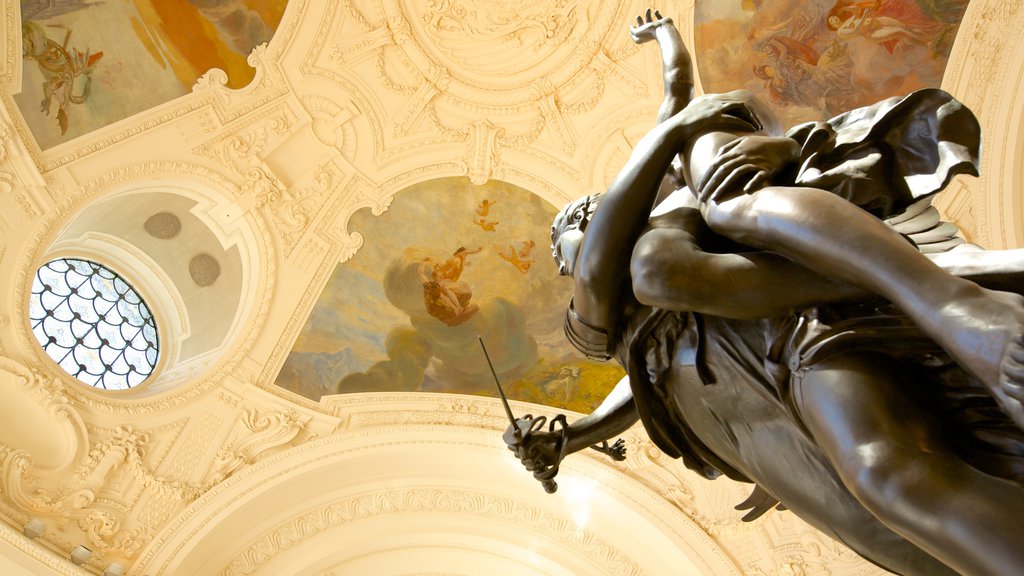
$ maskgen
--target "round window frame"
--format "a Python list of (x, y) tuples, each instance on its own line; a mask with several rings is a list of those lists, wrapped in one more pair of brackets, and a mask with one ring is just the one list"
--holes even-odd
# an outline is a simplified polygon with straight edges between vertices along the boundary
[(23, 294), (24, 325), (34, 350), (43, 361), (53, 367), (52, 371), (79, 389), (111, 397), (146, 396), (166, 391), (180, 383), (180, 378), (173, 375), (179, 363), (182, 343), (191, 333), (189, 315), (183, 300), (173, 282), (164, 270), (142, 250), (118, 237), (98, 232), (88, 232), (73, 239), (60, 240), (38, 260), (33, 272), (48, 262), (65, 258), (85, 260), (100, 264), (122, 277), (146, 302), (155, 320), (160, 338), (160, 348), (156, 367), (144, 382), (126, 390), (106, 390), (94, 387), (77, 379), (62, 368), (42, 349), (32, 332), (31, 325), (27, 312), (31, 295), (31, 281)]
[[(120, 393), (136, 391), (147, 386), (157, 377), (162, 364), (164, 353), (161, 334), (161, 323), (156, 312), (143, 291), (124, 274), (106, 263), (93, 258), (76, 255), (53, 255), (35, 267), (26, 309), (26, 317), (33, 339), (39, 347), (39, 351), (54, 364), (59, 371), (81, 385), (91, 389), (105, 393)], [(74, 266), (72, 262), (85, 264), (95, 268), (91, 274), (85, 275), (78, 271), (90, 284), (96, 275), (104, 276), (109, 275), (112, 283), (121, 282), (125, 288), (120, 297), (131, 294), (138, 299), (138, 303), (127, 302), (144, 310), (143, 323), (123, 348), (110, 348), (116, 350), (117, 358), (122, 358), (130, 343), (140, 336), (149, 342), (142, 333), (147, 325), (152, 326), (155, 359), (149, 362), (147, 349), (142, 351), (148, 369), (145, 373), (136, 369), (136, 364), (128, 364), (130, 370), (122, 374), (110, 369), (110, 365), (103, 363), (107, 370), (95, 376), (95, 383), (78, 375), (85, 369), (84, 364), (79, 363), (80, 371), (76, 375), (62, 365), (63, 360), (55, 357), (46, 348), (48, 343), (41, 339), (41, 335), (36, 332), (36, 327), (44, 318), (34, 318), (31, 312), (33, 301), (37, 301), (40, 308), (51, 315), (52, 310), (39, 300), (42, 293), (36, 291), (37, 282), (41, 271), (55, 263), (65, 263), (70, 266)], [(81, 341), (95, 330), (97, 337), (102, 337), (98, 328), (102, 323), (101, 319), (91, 323), (91, 326), (66, 353), (74, 356), (81, 348), (91, 349)], [(71, 308), (75, 315), (73, 319), (64, 321), (71, 332), (70, 323), (78, 319), (79, 310)], [(129, 376), (133, 372), (143, 377), (132, 385)], [(121, 328), (127, 319), (122, 324), (107, 324), (123, 335)], [(53, 343), (54, 335), (46, 333), (45, 328), (42, 333)], [(98, 294), (89, 300), (90, 304), (102, 296)], [(99, 351), (96, 351), (97, 360), (103, 362)], [(108, 309), (118, 307), (116, 300)], [(75, 294), (75, 287), (68, 296)], [(108, 344), (104, 338), (103, 345)], [(94, 307), (93, 312), (99, 315)], [(115, 292), (121, 291), (115, 288)]]

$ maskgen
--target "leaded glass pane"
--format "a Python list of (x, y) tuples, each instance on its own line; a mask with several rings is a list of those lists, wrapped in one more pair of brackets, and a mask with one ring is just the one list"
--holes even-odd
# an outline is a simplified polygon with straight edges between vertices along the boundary
[(144, 381), (156, 366), (159, 348), (156, 325), (150, 310), (141, 297), (126, 281), (112, 271), (96, 263), (75, 259), (62, 259), (49, 262), (38, 270), (33, 284), (29, 312), (33, 332), (46, 353), (71, 375), (92, 386), (105, 389), (127, 389)]

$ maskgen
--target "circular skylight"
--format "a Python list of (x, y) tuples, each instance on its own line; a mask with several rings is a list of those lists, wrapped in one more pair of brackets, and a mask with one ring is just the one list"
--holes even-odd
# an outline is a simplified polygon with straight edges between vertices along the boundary
[(128, 389), (144, 381), (152, 372), (156, 363), (159, 349), (156, 326), (151, 312), (138, 293), (119, 275), (97, 263), (75, 259), (60, 259), (46, 263), (37, 271), (33, 284), (29, 309), (33, 333), (47, 354), (67, 372), (79, 380), (94, 387), (111, 390)]

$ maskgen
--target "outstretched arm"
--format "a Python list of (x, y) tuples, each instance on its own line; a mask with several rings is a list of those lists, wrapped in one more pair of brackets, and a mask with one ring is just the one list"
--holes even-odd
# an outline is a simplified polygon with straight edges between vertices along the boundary
[(692, 100), (694, 88), (692, 62), (686, 46), (672, 20), (664, 17), (657, 11), (648, 9), (644, 16), (637, 16), (637, 25), (631, 29), (631, 35), (636, 43), (640, 44), (656, 39), (660, 50), (662, 61), (663, 83), (665, 96), (657, 118), (658, 123), (665, 121), (683, 109)]
[(638, 421), (639, 417), (633, 397), (628, 377), (624, 377), (593, 413), (563, 428), (554, 431), (542, 430), (531, 430), (519, 444), (510, 446), (527, 469), (534, 472), (538, 479), (553, 479), (561, 459), (568, 455), (606, 441), (623, 433)]
[(597, 409), (591, 414), (572, 423), (567, 433), (568, 446), (565, 453), (572, 453), (607, 440), (623, 433), (639, 420), (639, 416), (627, 376), (622, 378)]

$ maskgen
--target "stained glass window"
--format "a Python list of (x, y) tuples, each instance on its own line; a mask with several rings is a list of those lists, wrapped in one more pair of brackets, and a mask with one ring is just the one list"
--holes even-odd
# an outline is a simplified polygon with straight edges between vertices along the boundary
[(29, 310), (32, 329), (41, 346), (65, 371), (85, 383), (98, 388), (116, 390), (128, 389), (144, 381), (154, 369), (159, 351), (156, 325), (151, 312), (138, 293), (119, 275), (97, 263), (75, 259), (58, 259), (45, 264), (37, 271), (33, 284)]

